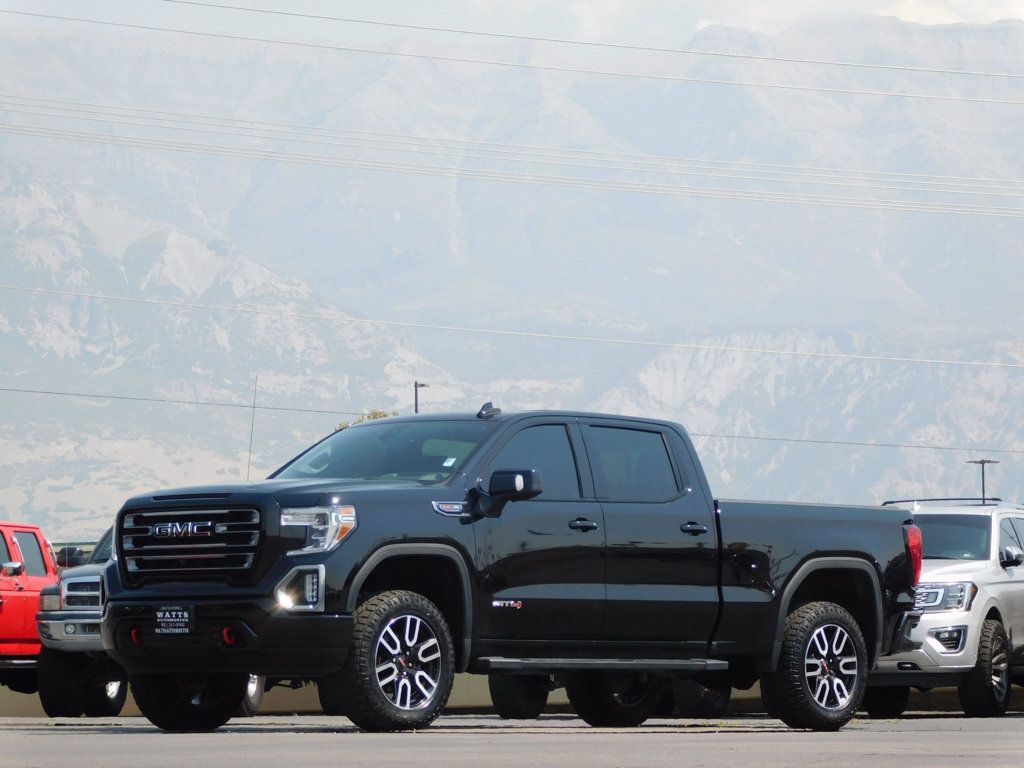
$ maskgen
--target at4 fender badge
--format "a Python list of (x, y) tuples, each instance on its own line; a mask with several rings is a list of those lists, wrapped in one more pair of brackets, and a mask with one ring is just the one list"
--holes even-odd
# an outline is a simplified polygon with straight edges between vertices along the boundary
[(517, 600), (492, 600), (492, 608), (513, 608), (517, 610), (522, 608), (524, 604), (523, 601)]

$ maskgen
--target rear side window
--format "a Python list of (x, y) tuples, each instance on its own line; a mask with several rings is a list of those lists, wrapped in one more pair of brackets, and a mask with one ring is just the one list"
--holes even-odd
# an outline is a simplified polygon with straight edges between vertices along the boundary
[(595, 478), (597, 497), (613, 501), (657, 502), (667, 500), (677, 495), (679, 491), (665, 441), (660, 432), (626, 428), (593, 426), (586, 430), (587, 448)]
[(0, 531), (0, 564), (10, 562), (10, 552), (3, 533)]
[(573, 452), (565, 425), (541, 425), (524, 429), (513, 436), (499, 452), (492, 463), (492, 470), (509, 469), (515, 470), (536, 469), (540, 471), (543, 491), (538, 498), (545, 500), (575, 500), (581, 498), (579, 478)]
[(36, 537), (33, 533), (26, 531), (16, 531), (13, 535), (24, 559), (25, 573), (30, 576), (47, 576), (47, 567), (40, 546)]

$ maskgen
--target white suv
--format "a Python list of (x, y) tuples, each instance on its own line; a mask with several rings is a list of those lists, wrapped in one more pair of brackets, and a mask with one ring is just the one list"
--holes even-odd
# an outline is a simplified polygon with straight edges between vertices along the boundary
[(918, 649), (884, 657), (870, 677), (863, 708), (873, 717), (897, 717), (904, 711), (911, 687), (924, 688), (957, 685), (962, 710), (969, 716), (1000, 716), (1009, 706), (1011, 681), (1024, 682), (1024, 667), (1014, 668), (1014, 664), (1024, 664), (1024, 507), (995, 500), (929, 499), (885, 503), (910, 507), (923, 535), (924, 563), (916, 594), (916, 609), (921, 612), (920, 620), (906, 628), (911, 642), (919, 645)]

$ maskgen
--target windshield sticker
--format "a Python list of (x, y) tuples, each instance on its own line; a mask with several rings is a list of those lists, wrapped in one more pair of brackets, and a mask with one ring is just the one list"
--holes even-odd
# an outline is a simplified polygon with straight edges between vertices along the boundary
[(455, 465), (457, 458), (455, 457), (450, 457), (445, 459), (442, 465), (446, 468), (449, 468)]

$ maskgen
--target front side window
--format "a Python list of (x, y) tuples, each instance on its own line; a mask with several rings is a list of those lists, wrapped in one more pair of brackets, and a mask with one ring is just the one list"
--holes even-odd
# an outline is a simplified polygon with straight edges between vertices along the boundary
[(1011, 545), (1023, 550), (1024, 549), (1010, 518), (1002, 518), (1000, 525), (1000, 538), (999, 547), (1001, 552), (1006, 547)]
[(88, 562), (92, 564), (99, 564), (107, 562), (111, 558), (112, 552), (112, 531), (108, 529), (108, 531), (102, 536), (91, 554)]
[(929, 514), (915, 513), (914, 522), (922, 529), (923, 549), (923, 558), (930, 559), (987, 560), (990, 556), (991, 518), (987, 515)]
[(459, 471), (467, 459), (493, 431), (496, 425), (490, 421), (426, 421), (366, 423), (340, 430), (306, 451), (270, 477), (285, 479), (300, 478), (390, 480), (428, 485), (443, 482)]
[(660, 432), (627, 428), (592, 426), (586, 429), (587, 448), (595, 478), (598, 497), (612, 501), (654, 502), (668, 500), (677, 495), (679, 490), (665, 441)]
[(16, 531), (13, 535), (24, 559), (25, 573), (29, 576), (47, 576), (47, 567), (40, 547), (36, 537), (33, 533), (26, 531)]
[(539, 425), (524, 429), (513, 436), (499, 452), (492, 463), (492, 470), (508, 469), (513, 470), (535, 469), (539, 470), (544, 491), (537, 497), (544, 500), (572, 500), (581, 498), (580, 485), (576, 464), (567, 431), (564, 425)]
[(11, 561), (10, 552), (3, 533), (0, 531), (0, 565)]

